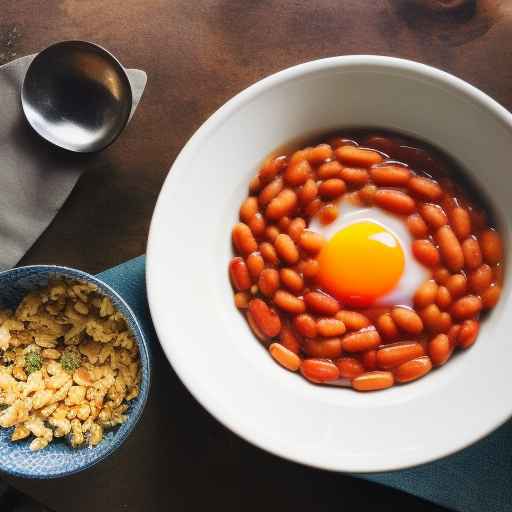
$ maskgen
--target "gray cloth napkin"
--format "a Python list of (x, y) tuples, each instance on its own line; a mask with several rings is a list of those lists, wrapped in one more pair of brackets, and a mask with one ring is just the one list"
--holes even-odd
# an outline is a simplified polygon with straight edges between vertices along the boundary
[[(81, 174), (94, 162), (101, 158), (101, 154), (81, 154), (69, 152), (58, 148), (45, 141), (36, 134), (26, 121), (21, 106), (20, 93), (23, 80), (29, 65), (35, 55), (20, 58), (0, 67), (0, 265), (0, 270), (7, 269), (15, 265), (51, 222), (73, 188)], [(132, 89), (133, 103), (130, 119), (138, 105), (146, 85), (147, 75), (142, 70), (129, 69), (127, 72)]]

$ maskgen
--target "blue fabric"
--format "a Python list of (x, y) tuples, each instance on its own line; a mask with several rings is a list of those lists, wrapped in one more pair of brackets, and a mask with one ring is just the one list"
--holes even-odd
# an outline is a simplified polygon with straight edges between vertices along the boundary
[[(363, 476), (369, 480), (393, 487), (446, 507), (463, 512), (505, 512), (512, 511), (512, 421), (509, 421), (489, 436), (463, 451), (439, 461), (408, 470)], [(135, 312), (151, 345), (150, 337), (155, 335), (151, 322), (146, 298), (145, 277), (145, 258), (141, 256), (104, 272), (98, 275), (114, 288), (125, 299)]]

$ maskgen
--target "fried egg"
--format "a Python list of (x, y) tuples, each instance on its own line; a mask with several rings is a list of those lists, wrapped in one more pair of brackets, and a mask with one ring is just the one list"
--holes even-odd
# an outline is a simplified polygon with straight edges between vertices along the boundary
[(419, 286), (430, 277), (430, 272), (414, 258), (411, 249), (412, 240), (403, 219), (372, 206), (358, 206), (346, 198), (339, 202), (339, 217), (329, 225), (323, 225), (317, 217), (312, 218), (308, 229), (322, 234), (327, 241), (324, 247), (318, 255), (319, 267), (317, 282), (321, 289), (337, 298), (342, 304), (353, 307), (384, 306), (399, 305), (412, 306), (414, 293)]

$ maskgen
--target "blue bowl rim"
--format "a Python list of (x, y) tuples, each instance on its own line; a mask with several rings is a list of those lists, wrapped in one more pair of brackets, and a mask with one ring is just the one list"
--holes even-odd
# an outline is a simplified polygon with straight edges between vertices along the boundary
[(38, 264), (12, 268), (0, 272), (0, 279), (11, 273), (23, 273), (30, 270), (39, 270), (48, 273), (60, 273), (79, 280), (84, 277), (93, 282), (113, 296), (122, 304), (130, 316), (133, 323), (132, 329), (139, 348), (141, 367), (146, 370), (147, 382), (146, 386), (141, 386), (139, 396), (136, 398), (140, 401), (136, 410), (129, 415), (129, 424), (124, 432), (115, 431), (115, 440), (110, 449), (82, 466), (66, 471), (62, 471), (40, 475), (16, 470), (4, 469), (0, 459), (0, 474), (29, 479), (36, 479), (41, 480), (59, 478), (73, 475), (90, 468), (106, 459), (122, 446), (140, 420), (146, 405), (151, 385), (151, 358), (146, 339), (135, 314), (131, 308), (116, 290), (96, 276), (75, 268), (57, 265), (48, 265)]

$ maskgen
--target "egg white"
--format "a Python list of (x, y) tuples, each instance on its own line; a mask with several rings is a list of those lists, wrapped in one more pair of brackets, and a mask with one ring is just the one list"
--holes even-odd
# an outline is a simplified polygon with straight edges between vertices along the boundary
[(363, 221), (370, 221), (380, 225), (393, 234), (399, 242), (404, 256), (404, 271), (395, 288), (375, 301), (372, 305), (379, 306), (388, 306), (397, 305), (412, 306), (414, 293), (419, 286), (431, 276), (430, 271), (415, 259), (411, 249), (412, 239), (402, 218), (388, 213), (376, 207), (366, 206), (359, 206), (346, 199), (342, 199), (338, 204), (339, 212), (338, 218), (330, 224), (324, 226), (316, 216), (311, 219), (308, 229), (322, 234), (326, 240), (332, 238), (337, 232), (351, 224)]

